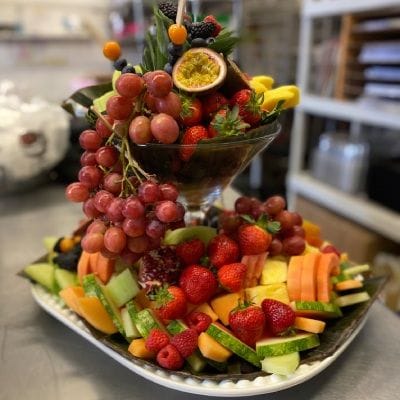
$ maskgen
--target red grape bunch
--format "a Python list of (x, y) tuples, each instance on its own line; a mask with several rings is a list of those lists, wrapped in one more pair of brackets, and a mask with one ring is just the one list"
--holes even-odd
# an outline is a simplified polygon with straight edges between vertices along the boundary
[(274, 196), (270, 197), (263, 202), (255, 198), (243, 196), (237, 199), (235, 203), (235, 210), (222, 213), (219, 219), (220, 226), (224, 232), (231, 235), (235, 235), (240, 225), (246, 222), (240, 217), (247, 214), (257, 220), (264, 213), (271, 222), (279, 222), (280, 226), (279, 232), (272, 235), (272, 240), (267, 252), (272, 256), (283, 254), (288, 256), (299, 255), (303, 253), (306, 245), (305, 236), (305, 232), (302, 226), (302, 217), (297, 213), (286, 210), (286, 202), (284, 198), (280, 196)]

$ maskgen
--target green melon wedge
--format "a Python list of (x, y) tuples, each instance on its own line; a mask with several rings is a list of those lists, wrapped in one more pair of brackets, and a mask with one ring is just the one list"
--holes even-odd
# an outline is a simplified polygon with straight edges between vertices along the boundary
[(264, 359), (265, 357), (269, 357), (280, 356), (292, 353), (307, 350), (316, 347), (320, 344), (319, 338), (317, 334), (308, 333), (304, 333), (289, 337), (269, 338), (261, 340), (256, 343), (256, 352), (260, 359)]
[(75, 272), (66, 270), (61, 268), (56, 268), (54, 272), (54, 274), (55, 280), (61, 290), (70, 287), (79, 285), (78, 284), (78, 280), (77, 275)]
[(300, 357), (299, 352), (293, 352), (285, 355), (269, 357), (264, 358), (261, 362), (261, 366), (262, 371), (272, 374), (276, 374), (286, 376), (293, 374), (299, 365), (300, 361)]
[(131, 272), (129, 268), (124, 270), (124, 271), (117, 275), (112, 277), (106, 286), (108, 292), (117, 307), (121, 307), (136, 296), (140, 289), (136, 279)]
[(50, 291), (54, 291), (57, 285), (55, 279), (54, 274), (54, 270), (55, 270), (54, 266), (48, 263), (35, 263), (37, 264), (32, 264), (28, 266), (24, 269), (24, 273), (30, 278), (37, 283), (41, 285)]
[(367, 301), (371, 298), (370, 297), (368, 293), (364, 291), (365, 292), (361, 292), (340, 296), (335, 299), (335, 304), (340, 307), (344, 307), (349, 306), (363, 302)]
[(336, 304), (317, 301), (295, 301), (290, 304), (296, 313), (296, 315), (320, 319), (325, 319), (338, 318), (342, 316), (342, 313), (340, 309)]

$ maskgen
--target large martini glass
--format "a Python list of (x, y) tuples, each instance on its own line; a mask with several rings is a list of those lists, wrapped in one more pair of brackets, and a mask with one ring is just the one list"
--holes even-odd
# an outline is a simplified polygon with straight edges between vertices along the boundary
[[(146, 172), (156, 175), (161, 182), (172, 182), (177, 185), (180, 191), (180, 200), (186, 208), (185, 222), (188, 225), (205, 223), (205, 217), (208, 210), (215, 201), (221, 196), (222, 192), (233, 180), (239, 174), (245, 169), (253, 158), (271, 144), (280, 132), (280, 125), (276, 122), (271, 124), (262, 126), (252, 130), (243, 135), (224, 139), (205, 140), (195, 145), (167, 144), (152, 143), (141, 145), (133, 145), (132, 151), (136, 160)], [(183, 150), (191, 149), (193, 154), (188, 161), (183, 161), (181, 155)]]

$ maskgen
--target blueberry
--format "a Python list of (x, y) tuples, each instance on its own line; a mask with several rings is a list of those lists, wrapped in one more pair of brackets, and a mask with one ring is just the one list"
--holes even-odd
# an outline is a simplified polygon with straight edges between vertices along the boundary
[(172, 75), (173, 67), (170, 63), (167, 63), (164, 67), (164, 71), (171, 75)]
[(196, 38), (192, 40), (191, 45), (193, 47), (205, 47), (207, 44), (205, 39), (201, 38)]
[(180, 57), (172, 54), (169, 54), (168, 57), (168, 63), (172, 65), (174, 65), (178, 59)]
[(129, 73), (136, 73), (134, 66), (130, 65), (125, 66), (122, 70), (122, 74)]
[(127, 64), (127, 60), (125, 59), (119, 59), (115, 61), (113, 65), (114, 65), (115, 70), (122, 71), (125, 66), (126, 68)]
[(168, 46), (168, 53), (175, 56), (181, 56), (183, 52), (183, 46), (179, 45), (174, 45), (173, 43), (169, 43)]

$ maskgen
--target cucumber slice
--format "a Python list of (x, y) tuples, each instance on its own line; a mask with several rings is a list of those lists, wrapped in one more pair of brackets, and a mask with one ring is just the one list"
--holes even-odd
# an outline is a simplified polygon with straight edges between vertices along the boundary
[(55, 269), (53, 265), (46, 263), (35, 263), (37, 264), (32, 264), (28, 266), (24, 269), (25, 274), (30, 278), (52, 292), (56, 290), (56, 283), (55, 279), (54, 274)]
[(70, 271), (60, 268), (56, 268), (54, 272), (54, 274), (55, 280), (61, 290), (67, 288), (67, 287), (76, 286), (78, 285), (78, 281), (77, 274), (74, 272)]
[(316, 347), (320, 344), (319, 338), (317, 334), (308, 333), (304, 333), (289, 337), (274, 338), (270, 338), (261, 340), (256, 343), (256, 348), (257, 354), (262, 360), (266, 357), (280, 356), (292, 353), (307, 350)]
[(260, 360), (256, 352), (252, 348), (241, 341), (237, 338), (230, 332), (224, 327), (216, 323), (212, 323), (209, 327), (206, 332), (208, 334), (220, 344), (250, 363), (256, 366), (256, 367), (260, 367)]
[(98, 298), (106, 310), (109, 315), (120, 333), (125, 337), (125, 332), (120, 311), (114, 303), (107, 291), (106, 287), (100, 283), (100, 281), (96, 278), (94, 274), (90, 274), (83, 277), (83, 287), (86, 295)]
[(300, 361), (300, 357), (299, 352), (293, 352), (285, 355), (269, 357), (264, 358), (261, 362), (261, 366), (262, 371), (272, 374), (276, 374), (286, 376), (292, 374), (296, 370), (299, 365)]
[(357, 293), (350, 294), (342, 296), (341, 296), (335, 299), (335, 304), (340, 307), (344, 307), (356, 304), (367, 301), (371, 298), (367, 292), (359, 292)]
[(323, 319), (336, 318), (341, 317), (342, 313), (340, 309), (336, 304), (332, 303), (328, 303), (317, 301), (295, 301), (291, 303), (292, 307), (297, 314), (303, 316), (318, 317)]
[(117, 276), (113, 276), (106, 286), (108, 292), (117, 307), (121, 307), (122, 306), (135, 297), (140, 290), (139, 286), (137, 282), (134, 278), (130, 270), (131, 269), (126, 269)]
[[(187, 356), (186, 360), (189, 364), (191, 368), (194, 372), (201, 372), (206, 366), (207, 362), (198, 349), (196, 351), (188, 357)], [(175, 335), (184, 331), (189, 327), (181, 320), (173, 320), (168, 324), (167, 329), (170, 334)]]
[(176, 245), (182, 242), (195, 238), (202, 240), (205, 244), (207, 246), (210, 240), (218, 234), (215, 228), (204, 226), (192, 226), (188, 227), (181, 228), (171, 231), (167, 231), (163, 242), (167, 245)]
[(131, 319), (128, 311), (127, 308), (123, 308), (121, 311), (122, 322), (125, 330), (125, 332), (127, 339), (131, 340), (136, 338), (140, 338), (141, 336), (138, 330)]

